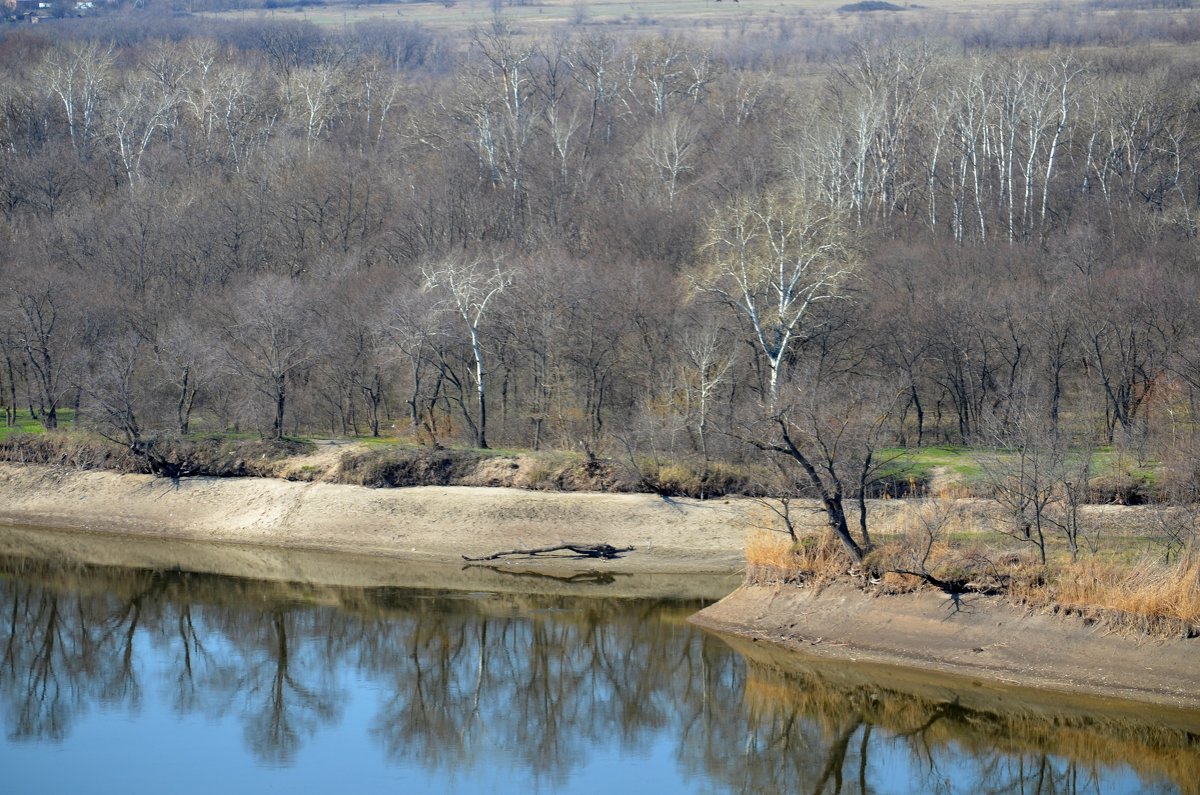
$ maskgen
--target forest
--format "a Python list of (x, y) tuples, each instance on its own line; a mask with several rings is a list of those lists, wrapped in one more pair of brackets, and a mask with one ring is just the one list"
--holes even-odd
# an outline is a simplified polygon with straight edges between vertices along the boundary
[[(1104, 498), (1195, 503), (1200, 375), (1200, 49), (1200, 17), (1187, 7), (1049, 7), (1019, 25), (934, 27), (866, 14), (833, 28), (611, 33), (598, 24), (532, 31), (497, 14), (460, 34), (387, 19), (337, 27), (259, 18), (237, 20), (136, 11), (0, 31), (0, 397), (6, 424), (86, 430), (145, 453), (152, 441), (209, 434), (382, 437), (422, 446), (548, 450), (687, 465), (704, 483), (741, 464), (787, 463), (748, 492), (820, 496), (836, 529), (842, 500), (875, 496), (896, 452), (941, 447), (1004, 451), (1022, 479), (1011, 496), (1038, 523), (1038, 499), (1068, 504), (1096, 499), (1092, 482), (1124, 477)], [(1121, 473), (1097, 470), (1099, 460), (1126, 462)]]

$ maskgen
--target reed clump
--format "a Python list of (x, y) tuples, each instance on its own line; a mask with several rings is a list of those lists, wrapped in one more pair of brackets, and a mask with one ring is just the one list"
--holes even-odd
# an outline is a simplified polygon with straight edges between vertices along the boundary
[(800, 535), (794, 543), (784, 534), (759, 529), (748, 537), (746, 547), (747, 581), (757, 584), (799, 583), (816, 584), (831, 582), (850, 571), (850, 559), (837, 541), (828, 533), (812, 533)]
[(1075, 615), (1109, 626), (1164, 637), (1195, 637), (1200, 635), (1200, 554), (1193, 550), (1180, 561), (1169, 563), (1144, 557), (1131, 565), (1091, 558), (1064, 565), (1051, 573), (1040, 587), (1027, 588), (1021, 597), (1027, 604)]

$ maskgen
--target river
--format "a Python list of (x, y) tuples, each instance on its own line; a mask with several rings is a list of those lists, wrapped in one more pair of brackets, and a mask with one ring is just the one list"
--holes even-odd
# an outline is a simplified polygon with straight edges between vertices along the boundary
[(685, 620), (702, 602), (326, 586), (261, 581), (168, 569), (130, 569), (17, 555), (0, 556), (0, 690), (2, 790), (9, 793), (224, 792), (637, 793), (644, 792), (1099, 793), (1196, 792), (1200, 776), (1196, 724), (1147, 709), (1031, 702), (1000, 692), (974, 700), (929, 686), (896, 685), (864, 668), (784, 658), (696, 629)]

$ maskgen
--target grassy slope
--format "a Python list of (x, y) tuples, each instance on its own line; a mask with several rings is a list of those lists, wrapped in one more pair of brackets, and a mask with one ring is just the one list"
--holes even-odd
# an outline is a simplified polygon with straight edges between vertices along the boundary
[[(928, 446), (920, 448), (883, 448), (877, 452), (878, 477), (889, 484), (888, 496), (987, 496), (987, 468), (1003, 464), (1012, 457), (997, 450), (951, 446)], [(696, 461), (664, 459), (638, 462), (644, 489), (657, 489), (674, 496), (720, 496), (724, 494), (755, 493), (768, 474), (753, 464), (710, 463), (706, 470)], [(1101, 448), (1093, 453), (1092, 477), (1102, 484), (1119, 483), (1149, 493), (1160, 478), (1160, 465), (1156, 462), (1139, 462), (1127, 453), (1111, 448)], [(571, 451), (536, 452), (519, 448), (495, 448), (485, 451), (451, 446), (446, 454), (480, 459), (495, 458), (534, 460), (539, 467), (560, 470), (582, 467), (586, 462), (583, 454)], [(301, 436), (289, 439), (304, 448), (312, 442), (352, 443), (373, 452), (367, 455), (394, 461), (401, 458), (427, 456), (429, 448), (404, 437), (351, 437), (347, 439), (321, 439)], [(183, 437), (186, 442), (206, 446), (247, 444), (261, 440), (257, 433), (205, 432)], [(0, 427), (0, 444), (17, 433), (44, 434), (43, 427), (26, 411), (19, 411), (15, 428)], [(60, 410), (60, 429), (79, 434), (73, 426), (74, 411), (68, 409)], [(1116, 501), (1098, 492), (1095, 501), (1108, 502)], [(312, 470), (314, 479), (323, 473)], [(627, 479), (638, 475), (627, 471)], [(606, 463), (613, 470), (615, 461)]]

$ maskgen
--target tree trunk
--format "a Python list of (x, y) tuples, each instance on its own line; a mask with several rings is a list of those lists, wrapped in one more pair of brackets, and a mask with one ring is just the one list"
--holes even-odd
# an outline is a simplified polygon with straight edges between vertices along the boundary
[(16, 380), (11, 356), (6, 348), (5, 353), (6, 368), (8, 375), (8, 399), (5, 410), (7, 427), (16, 427), (17, 399)]
[(286, 375), (278, 375), (276, 378), (276, 394), (275, 417), (273, 427), (273, 435), (275, 439), (282, 439), (284, 434), (284, 423), (286, 400)]
[(911, 392), (913, 403), (917, 417), (917, 440), (916, 445), (919, 449), (923, 445), (924, 429), (924, 409), (919, 397), (919, 393), (915, 385), (911, 385)]
[(483, 377), (483, 370), (482, 351), (478, 336), (478, 332), (474, 325), (470, 325), (471, 344), (474, 360), (478, 407), (477, 438), (477, 447), (481, 449), (488, 449), (486, 434), (487, 417), (485, 387)]
[(180, 435), (186, 436), (190, 431), (190, 414), (194, 398), (194, 393), (191, 389), (190, 367), (184, 367), (179, 399), (177, 405), (177, 420)]
[(865, 550), (853, 537), (849, 529), (844, 508), (843, 494), (840, 482), (827, 484), (813, 465), (800, 449), (793, 442), (787, 430), (786, 422), (780, 418), (779, 422), (786, 447), (773, 449), (789, 456), (799, 464), (821, 496), (822, 506), (826, 514), (828, 526), (857, 564), (861, 563), (865, 556)]

